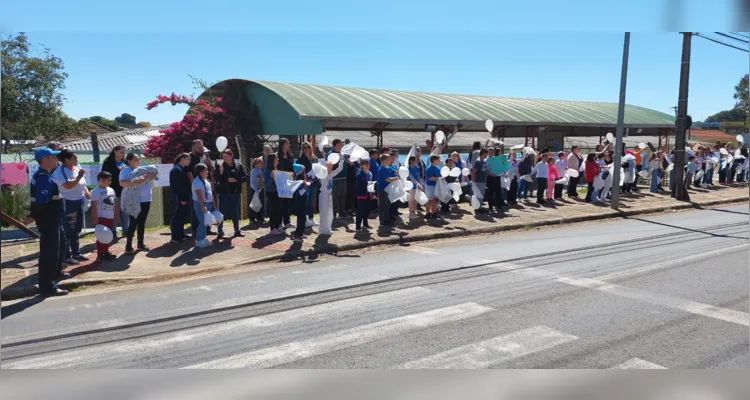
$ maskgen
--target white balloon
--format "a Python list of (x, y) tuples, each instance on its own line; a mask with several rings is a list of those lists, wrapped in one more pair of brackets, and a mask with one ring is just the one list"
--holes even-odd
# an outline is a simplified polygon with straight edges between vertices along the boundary
[(205, 213), (204, 214), (204, 221), (205, 225), (210, 226), (215, 225), (215, 219), (211, 212), (207, 212)]
[(648, 172), (648, 171), (643, 170), (638, 173), (638, 175), (639, 175), (643, 178), (647, 178), (649, 173)]
[(321, 153), (324, 153), (324, 147), (329, 144), (329, 140), (327, 136), (323, 136), (321, 140), (320, 140), (318, 144), (318, 148)]
[(728, 152), (726, 148), (720, 148), (720, 153), (723, 155), (728, 155)]
[(326, 166), (319, 163), (316, 163), (312, 165), (312, 170), (315, 177), (321, 180), (325, 180), (328, 176), (328, 172)]
[(435, 133), (435, 139), (438, 144), (442, 144), (445, 139), (445, 135), (443, 131), (441, 130), (440, 130)]
[(739, 134), (736, 137), (736, 141), (742, 143), (744, 142), (744, 138), (743, 135)]
[(447, 185), (450, 190), (455, 192), (459, 192), (461, 191), (461, 187), (459, 183), (455, 182), (451, 182), (453, 183), (448, 183), (448, 185)]
[(107, 244), (111, 243), (113, 239), (113, 232), (106, 226), (100, 224), (95, 226), (95, 235), (97, 239), (100, 243)]
[(570, 177), (575, 178), (579, 176), (579, 171), (578, 171), (574, 169), (568, 169), (567, 171), (567, 175)]
[(710, 158), (711, 160), (714, 164), (718, 164), (720, 160), (719, 159), (718, 157), (712, 157)]
[(218, 151), (221, 152), (225, 150), (228, 144), (228, 141), (226, 137), (222, 136), (221, 136), (216, 139), (216, 146)]
[(219, 223), (223, 222), (224, 218), (222, 213), (220, 211), (216, 210), (215, 209), (212, 213), (213, 216), (215, 221), (215, 224), (219, 224)]
[(467, 176), (470, 175), (471, 171), (467, 168), (463, 168), (463, 170), (461, 172), (463, 176)]
[(614, 141), (614, 136), (611, 132), (606, 134), (606, 140), (609, 142), (613, 143)]
[(641, 142), (641, 143), (638, 144), (638, 147), (641, 149), (645, 149), (647, 146), (647, 144)]
[(408, 168), (403, 166), (401, 167), (400, 167), (398, 171), (399, 175), (400, 178), (404, 179), (408, 178), (409, 174)]
[(332, 153), (327, 157), (327, 161), (334, 165), (338, 163), (340, 161), (341, 157), (339, 153)]
[(481, 202), (477, 196), (472, 196), (471, 199), (471, 205), (473, 209), (478, 210), (481, 206)]
[(351, 155), (356, 148), (359, 147), (354, 143), (349, 143), (344, 146), (341, 151), (341, 154), (347, 155)]
[(454, 167), (455, 168), (451, 169), (450, 174), (451, 177), (457, 177), (461, 176), (462, 172), (460, 168)]
[(449, 176), (450, 174), (450, 168), (446, 166), (445, 166), (441, 168), (441, 176), (444, 178)]
[(492, 132), (494, 128), (494, 125), (493, 121), (488, 119), (488, 120), (485, 121), (485, 128), (486, 128), (488, 132)]
[(410, 191), (414, 189), (414, 185), (412, 181), (407, 180), (404, 186), (406, 191)]

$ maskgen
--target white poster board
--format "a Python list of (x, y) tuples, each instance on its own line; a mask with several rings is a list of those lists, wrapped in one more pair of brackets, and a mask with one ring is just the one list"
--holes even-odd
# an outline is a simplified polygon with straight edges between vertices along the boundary
[(158, 179), (153, 182), (154, 187), (166, 187), (170, 185), (169, 177), (170, 173), (174, 166), (171, 164), (157, 164), (156, 167), (158, 171)]

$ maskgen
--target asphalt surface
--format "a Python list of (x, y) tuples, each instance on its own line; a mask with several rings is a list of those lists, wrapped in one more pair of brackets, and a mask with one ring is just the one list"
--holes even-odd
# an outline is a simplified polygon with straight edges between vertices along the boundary
[(549, 368), (749, 368), (749, 279), (750, 261), (748, 205), (720, 209), (693, 211), (569, 226), (556, 225), (544, 229), (474, 238), (466, 237), (376, 251), (327, 256), (309, 263), (284, 264), (272, 269), (194, 280), (189, 282), (95, 294), (80, 293), (61, 298), (2, 302), (2, 368)]

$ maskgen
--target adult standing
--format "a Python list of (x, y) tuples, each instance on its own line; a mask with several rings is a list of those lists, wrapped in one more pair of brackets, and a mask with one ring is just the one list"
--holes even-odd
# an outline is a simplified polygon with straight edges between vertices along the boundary
[(298, 164), (304, 166), (306, 176), (310, 184), (308, 187), (308, 194), (306, 198), (305, 212), (307, 216), (305, 226), (310, 227), (316, 226), (319, 224), (314, 220), (315, 206), (318, 199), (318, 194), (320, 186), (320, 181), (312, 172), (312, 163), (318, 163), (318, 159), (314, 156), (312, 144), (308, 142), (303, 142), (301, 153), (297, 161)]
[(67, 242), (65, 262), (69, 264), (76, 265), (81, 261), (85, 261), (89, 258), (81, 254), (80, 248), (79, 235), (82, 229), (84, 213), (83, 208), (84, 202), (84, 198), (90, 199), (90, 193), (86, 187), (84, 178), (86, 171), (79, 167), (77, 155), (69, 150), (63, 149), (58, 157), (62, 164), (53, 172), (52, 177), (59, 188), (64, 205), (63, 228)]
[[(114, 191), (116, 196), (115, 205), (117, 209), (120, 209), (122, 188), (119, 181), (120, 170), (125, 167), (125, 160), (126, 148), (121, 145), (116, 145), (102, 163), (102, 170), (110, 173), (112, 177), (111, 186)], [(129, 225), (129, 217), (121, 212), (120, 217), (120, 226), (121, 224), (122, 235), (126, 235)], [(116, 229), (114, 229), (113, 232), (116, 238)]]
[(35, 151), (35, 158), (39, 165), (39, 169), (33, 176), (32, 190), (34, 200), (31, 205), (31, 213), (35, 221), (40, 234), (40, 250), (38, 273), (38, 280), (40, 292), (43, 296), (52, 296), (67, 295), (68, 291), (58, 288), (57, 283), (58, 279), (63, 277), (62, 267), (65, 249), (65, 239), (61, 237), (60, 227), (63, 210), (63, 203), (60, 195), (59, 188), (50, 174), (57, 166), (57, 156), (61, 153), (47, 148), (42, 148)]
[(583, 165), (584, 160), (580, 154), (580, 150), (579, 146), (572, 146), (571, 152), (567, 157), (567, 169), (572, 169), (578, 172), (578, 176), (575, 177), (569, 176), (568, 181), (568, 187), (567, 194), (569, 198), (578, 198), (577, 188), (580, 178), (580, 170)]
[[(239, 210), (241, 201), (242, 183), (247, 177), (247, 173), (244, 166), (235, 162), (233, 153), (231, 149), (226, 149), (222, 152), (223, 162), (215, 169), (217, 173), (215, 181), (217, 182), (218, 188), (219, 209), (225, 219), (231, 219), (233, 223), (235, 237), (242, 237), (245, 235), (241, 231), (239, 225), (240, 215)], [(218, 233), (219, 237), (224, 237), (223, 226), (223, 220), (218, 226)]]
[(189, 237), (185, 234), (184, 227), (185, 221), (190, 211), (191, 191), (191, 184), (187, 174), (187, 170), (190, 164), (190, 153), (181, 153), (174, 159), (174, 166), (170, 173), (170, 187), (172, 195), (173, 213), (170, 223), (171, 239), (172, 242), (180, 242), (184, 241)]
[[(278, 161), (277, 170), (293, 173), (293, 168), (294, 160), (291, 151), (291, 146), (289, 140), (285, 138), (281, 138), (279, 141), (279, 145), (277, 157)], [(291, 221), (291, 199), (287, 198), (280, 198), (281, 204), (282, 228), (288, 228), (292, 226)]]
[[(343, 168), (341, 172), (333, 178), (333, 191), (332, 195), (333, 211), (333, 218), (346, 218), (346, 212), (347, 174), (347, 169)], [(332, 169), (337, 170), (340, 163), (349, 162), (341, 152), (344, 144), (340, 139), (334, 139), (332, 143), (332, 148), (326, 155), (326, 160), (333, 153), (338, 153), (341, 157), (338, 163), (333, 164)]]
[[(196, 139), (191, 142), (190, 164), (186, 172), (191, 185), (196, 176), (195, 171), (195, 167), (199, 164), (205, 164), (208, 169), (210, 178), (213, 177), (213, 171), (214, 167), (210, 160), (203, 143), (202, 139)], [(194, 210), (191, 214), (191, 228), (194, 238), (199, 224), (199, 216), (195, 213), (195, 209), (191, 203), (190, 208)], [(206, 226), (206, 235), (215, 235), (215, 233), (211, 231), (210, 227)]]
[[(133, 153), (129, 153), (126, 157), (126, 166), (120, 172), (120, 183), (123, 188), (134, 188), (140, 208), (138, 215), (129, 215), (130, 221), (125, 252), (131, 255), (135, 251), (132, 245), (133, 238), (137, 230), (138, 236), (137, 249), (141, 251), (147, 251), (151, 250), (145, 244), (145, 224), (149, 212), (152, 199), (152, 189), (149, 182), (157, 178), (155, 174), (145, 174), (135, 177), (130, 177), (140, 166), (140, 157)], [(127, 198), (122, 200), (126, 202)]]

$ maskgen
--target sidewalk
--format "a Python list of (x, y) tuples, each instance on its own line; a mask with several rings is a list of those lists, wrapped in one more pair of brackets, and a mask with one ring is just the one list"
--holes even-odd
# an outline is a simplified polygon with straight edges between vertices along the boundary
[[(240, 265), (272, 260), (292, 260), (309, 255), (359, 249), (380, 245), (402, 243), (519, 229), (526, 229), (544, 225), (570, 223), (681, 209), (720, 206), (749, 200), (749, 189), (745, 186), (690, 190), (691, 203), (675, 201), (665, 194), (652, 194), (642, 189), (640, 193), (621, 198), (621, 212), (614, 211), (607, 205), (593, 205), (565, 198), (562, 202), (541, 206), (533, 202), (522, 202), (504, 213), (475, 216), (469, 205), (464, 202), (456, 213), (447, 215), (441, 220), (425, 220), (420, 217), (411, 221), (409, 225), (399, 225), (391, 230), (378, 230), (377, 214), (370, 214), (370, 224), (373, 229), (355, 234), (353, 219), (333, 221), (334, 235), (320, 236), (307, 230), (309, 237), (302, 243), (293, 243), (287, 235), (268, 236), (268, 226), (247, 225), (247, 221), (242, 222), (245, 237), (216, 240), (213, 247), (205, 249), (194, 249), (191, 241), (181, 244), (171, 244), (168, 229), (147, 232), (146, 243), (152, 251), (124, 256), (124, 239), (112, 246), (112, 252), (119, 256), (117, 260), (106, 264), (94, 264), (95, 239), (90, 234), (81, 239), (82, 250), (91, 256), (91, 261), (67, 268), (74, 278), (61, 282), (62, 288), (109, 283), (132, 283), (150, 280), (166, 280), (198, 274), (206, 274)], [(2, 300), (34, 295), (36, 291), (37, 262), (39, 251), (38, 242), (2, 246), (1, 264)], [(225, 223), (225, 231), (232, 233), (231, 223)]]

